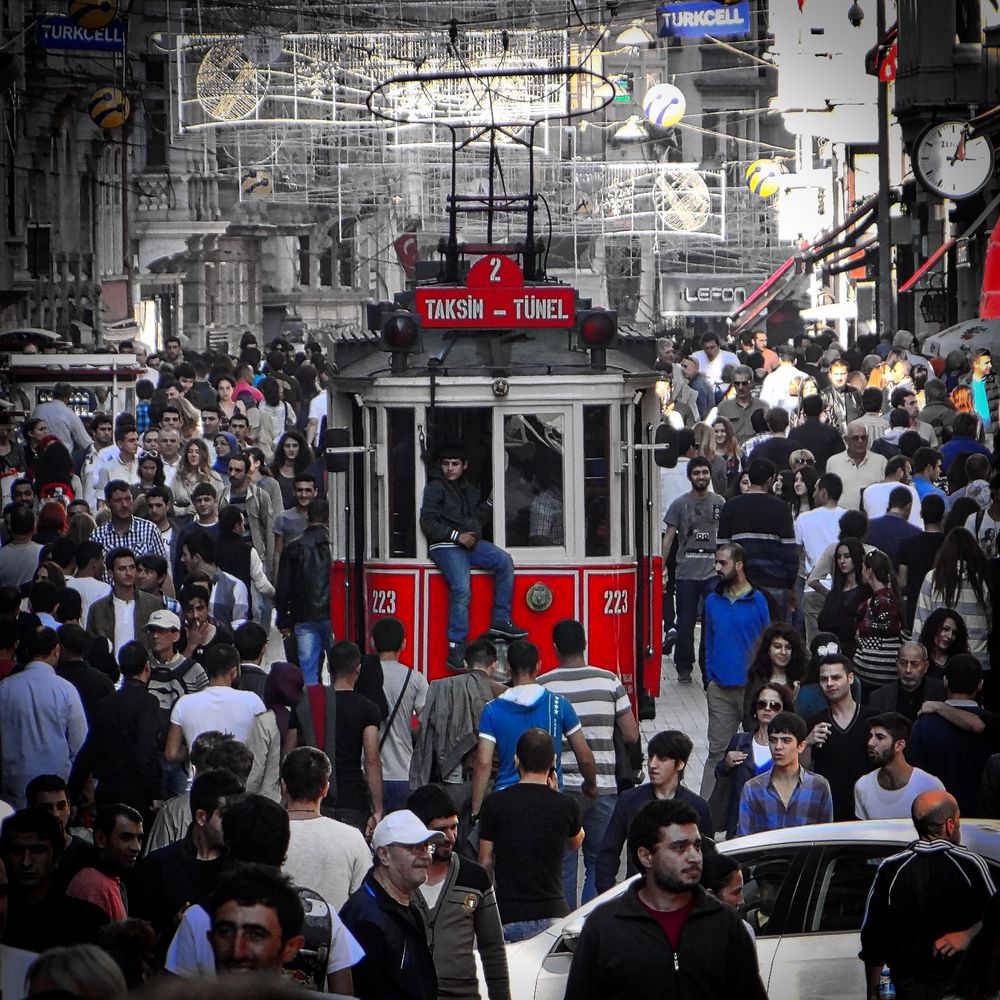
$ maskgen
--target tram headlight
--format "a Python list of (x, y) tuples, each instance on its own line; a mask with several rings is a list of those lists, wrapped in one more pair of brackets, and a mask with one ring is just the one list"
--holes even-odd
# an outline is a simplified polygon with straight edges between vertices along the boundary
[(604, 368), (605, 364), (605, 350), (617, 339), (617, 312), (598, 308), (577, 310), (575, 327), (577, 348), (590, 351), (592, 366)]
[(422, 331), (419, 317), (405, 308), (383, 311), (379, 328), (379, 340), (381, 349), (391, 354), (392, 371), (398, 373), (406, 370), (406, 355), (422, 351)]

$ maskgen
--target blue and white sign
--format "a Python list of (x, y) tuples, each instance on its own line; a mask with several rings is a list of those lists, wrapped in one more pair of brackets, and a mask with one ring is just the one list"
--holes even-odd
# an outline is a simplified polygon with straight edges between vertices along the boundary
[(124, 52), (126, 45), (126, 23), (118, 18), (101, 28), (85, 28), (68, 16), (50, 15), (43, 18), (37, 25), (36, 42), (40, 48), (59, 50), (89, 50), (111, 52)]
[(658, 34), (662, 37), (702, 37), (709, 35), (716, 37), (736, 37), (750, 34), (752, 25), (750, 8), (748, 0), (733, 4), (725, 4), (713, 2), (692, 2), (666, 3), (658, 7)]

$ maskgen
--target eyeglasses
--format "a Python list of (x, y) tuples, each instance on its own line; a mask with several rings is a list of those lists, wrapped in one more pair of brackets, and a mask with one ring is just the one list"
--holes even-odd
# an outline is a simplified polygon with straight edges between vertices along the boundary
[(868, 434), (856, 434), (854, 435), (848, 435), (848, 440), (868, 440)]
[(735, 386), (745, 386), (751, 384), (749, 380), (735, 380), (731, 383)]
[(783, 709), (783, 704), (779, 701), (773, 701), (762, 699), (756, 702), (756, 708), (759, 710), (772, 710), (779, 711)]

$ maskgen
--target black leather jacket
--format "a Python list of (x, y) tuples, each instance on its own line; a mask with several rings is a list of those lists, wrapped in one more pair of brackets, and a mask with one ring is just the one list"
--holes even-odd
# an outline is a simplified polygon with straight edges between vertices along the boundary
[(279, 628), (286, 628), (298, 623), (328, 619), (330, 615), (330, 546), (327, 528), (323, 525), (309, 525), (301, 536), (286, 547), (281, 554), (276, 591), (277, 624)]
[(456, 541), (460, 533), (467, 531), (475, 535), (478, 541), (482, 536), (482, 523), (489, 518), (491, 511), (489, 502), (480, 502), (479, 490), (464, 478), (451, 482), (441, 478), (433, 478), (428, 481), (423, 496), (420, 514), (420, 525), (430, 545)]

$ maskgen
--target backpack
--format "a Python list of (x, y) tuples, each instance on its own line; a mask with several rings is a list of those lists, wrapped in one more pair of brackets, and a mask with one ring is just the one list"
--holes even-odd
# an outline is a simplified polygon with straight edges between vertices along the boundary
[(185, 658), (173, 668), (162, 665), (156, 665), (152, 667), (147, 690), (156, 697), (159, 704), (160, 718), (157, 736), (158, 748), (162, 750), (165, 746), (172, 710), (177, 701), (188, 690), (182, 678), (196, 664), (192, 658)]
[(296, 890), (305, 913), (302, 931), (305, 941), (295, 957), (283, 967), (289, 978), (313, 991), (325, 992), (328, 959), (333, 931), (333, 921), (330, 907), (318, 893), (306, 887), (296, 886)]

